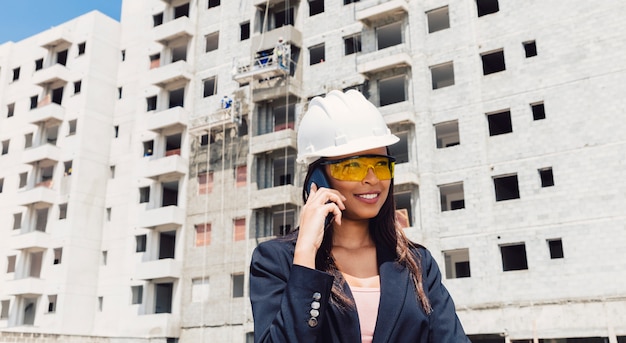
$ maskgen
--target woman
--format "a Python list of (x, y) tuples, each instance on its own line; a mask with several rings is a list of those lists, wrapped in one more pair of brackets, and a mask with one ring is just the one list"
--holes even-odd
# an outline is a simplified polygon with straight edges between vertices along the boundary
[(426, 248), (408, 240), (400, 227), (396, 225), (393, 186), (394, 158), (388, 155), (388, 146), (400, 140), (390, 133), (380, 112), (357, 91), (344, 92), (332, 91), (324, 98), (314, 97), (302, 119), (298, 133), (298, 161), (310, 165), (305, 179), (304, 202), (297, 231), (287, 236), (259, 244), (252, 256), (250, 280), (250, 294), (255, 325), (255, 342), (430, 342), (434, 343), (469, 342), (456, 315), (453, 301), (441, 281), (441, 275), (436, 263)]

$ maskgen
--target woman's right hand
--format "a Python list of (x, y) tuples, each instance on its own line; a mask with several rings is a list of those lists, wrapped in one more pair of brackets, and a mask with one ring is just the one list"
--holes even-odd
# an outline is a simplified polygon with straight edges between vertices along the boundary
[(347, 199), (337, 191), (333, 189), (323, 188), (318, 189), (316, 184), (312, 184), (309, 196), (305, 204), (301, 209), (299, 225), (299, 231), (295, 249), (294, 260), (292, 263), (315, 269), (315, 257), (324, 237), (324, 230), (326, 218), (330, 213), (334, 216), (333, 220), (337, 225), (341, 225), (342, 210), (346, 210), (343, 202)]

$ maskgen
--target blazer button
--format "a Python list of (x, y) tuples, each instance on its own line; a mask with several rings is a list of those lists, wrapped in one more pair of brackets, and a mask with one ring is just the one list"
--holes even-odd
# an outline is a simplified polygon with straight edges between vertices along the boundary
[(311, 308), (313, 309), (317, 309), (316, 310), (320, 308), (320, 303), (317, 301), (313, 301), (311, 304)]
[(314, 317), (315, 318), (319, 316), (319, 311), (316, 309), (311, 309), (310, 312), (311, 317)]
[(317, 326), (318, 324), (318, 322), (317, 318), (311, 317), (308, 321), (308, 325), (313, 328)]
[(313, 295), (313, 300), (319, 301), (321, 298), (321, 294), (319, 292), (315, 292)]

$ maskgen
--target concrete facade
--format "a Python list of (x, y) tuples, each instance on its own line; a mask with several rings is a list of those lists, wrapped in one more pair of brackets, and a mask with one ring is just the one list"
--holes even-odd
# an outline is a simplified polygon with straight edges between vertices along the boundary
[[(621, 281), (626, 279), (626, 262), (620, 253), (626, 242), (626, 184), (623, 180), (626, 120), (623, 116), (626, 42), (621, 36), (626, 7), (617, 0), (592, 3), (426, 0), (297, 1), (255, 0), (229, 1), (148, 0), (123, 2), (120, 23), (95, 11), (22, 41), (0, 45), (0, 186), (0, 302), (0, 342), (52, 341), (135, 342), (250, 342), (253, 325), (247, 288), (249, 258), (256, 244), (297, 226), (304, 169), (295, 163), (297, 125), (309, 99), (335, 89), (358, 88), (376, 104), (401, 142), (391, 149), (398, 158), (395, 181), (397, 206), (408, 216), (407, 235), (429, 248), (437, 260), (465, 330), (474, 342), (590, 342), (626, 342), (626, 292)], [(278, 38), (284, 39), (282, 67), (276, 53)], [(221, 106), (224, 95), (233, 100), (228, 109)]]

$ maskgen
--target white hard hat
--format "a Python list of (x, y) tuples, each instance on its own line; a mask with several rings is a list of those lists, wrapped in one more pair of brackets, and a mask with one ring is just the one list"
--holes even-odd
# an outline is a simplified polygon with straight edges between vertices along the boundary
[(298, 146), (297, 162), (309, 164), (322, 157), (334, 157), (391, 145), (399, 141), (398, 137), (392, 134), (386, 124), (380, 111), (359, 92), (355, 90), (350, 90), (345, 93), (334, 89), (324, 97), (315, 97), (311, 102), (299, 125), (297, 142)]

